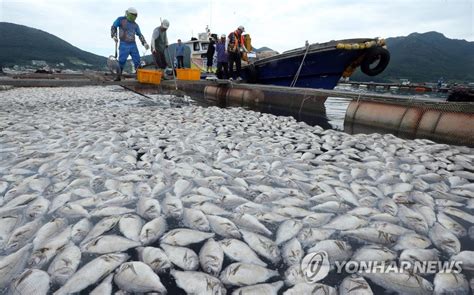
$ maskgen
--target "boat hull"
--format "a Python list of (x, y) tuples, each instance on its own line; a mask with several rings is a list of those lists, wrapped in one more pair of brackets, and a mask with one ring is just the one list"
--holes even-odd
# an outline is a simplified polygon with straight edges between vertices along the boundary
[[(332, 42), (320, 45), (316, 44), (311, 45), (308, 49), (302, 48), (261, 60), (257, 61), (252, 65), (243, 68), (242, 74), (244, 79), (250, 82), (261, 84), (268, 84), (282, 86), (290, 86), (308, 88), (334, 89), (344, 72), (356, 61), (361, 61), (369, 49), (349, 50), (337, 48), (337, 41)], [(301, 65), (301, 70), (293, 86), (292, 84)], [(356, 41), (366, 41), (366, 39), (357, 39)]]

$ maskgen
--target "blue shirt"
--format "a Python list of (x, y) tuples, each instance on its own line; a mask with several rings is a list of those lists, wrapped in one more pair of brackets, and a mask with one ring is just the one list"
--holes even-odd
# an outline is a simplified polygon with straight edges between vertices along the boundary
[(181, 45), (177, 44), (176, 47), (176, 56), (184, 56), (184, 51), (185, 47), (182, 43)]
[(216, 45), (217, 58), (217, 62), (228, 62), (228, 55), (225, 51), (226, 49), (225, 42), (218, 42)]
[(120, 41), (129, 42), (135, 42), (135, 35), (139, 36), (143, 35), (142, 34), (139, 27), (137, 23), (128, 21), (126, 17), (125, 16), (121, 16), (116, 19), (113, 24), (113, 27), (119, 28), (119, 37)]

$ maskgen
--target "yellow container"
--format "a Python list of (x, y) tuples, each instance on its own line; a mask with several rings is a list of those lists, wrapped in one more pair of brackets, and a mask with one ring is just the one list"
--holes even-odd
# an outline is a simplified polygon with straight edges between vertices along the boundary
[(138, 69), (137, 72), (137, 79), (140, 83), (155, 84), (160, 84), (161, 80), (162, 72), (158, 70), (157, 70)]
[(177, 79), (180, 80), (200, 80), (201, 71), (198, 69), (176, 69), (177, 73)]

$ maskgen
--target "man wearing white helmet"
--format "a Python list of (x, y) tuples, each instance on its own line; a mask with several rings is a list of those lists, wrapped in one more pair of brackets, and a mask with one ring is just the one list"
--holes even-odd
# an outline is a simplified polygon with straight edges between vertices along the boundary
[[(138, 14), (136, 9), (130, 6), (125, 12), (125, 16), (118, 17), (114, 22), (111, 28), (111, 36), (116, 43), (120, 39), (119, 52), (119, 64), (122, 71), (127, 59), (129, 55), (131, 56), (136, 70), (140, 65), (140, 57), (137, 46), (135, 40), (135, 35), (138, 36), (143, 46), (148, 50), (149, 46), (140, 30), (139, 25), (135, 21)], [(120, 80), (120, 72), (116, 79), (116, 80)], [(117, 29), (118, 28), (119, 35), (117, 38)]]
[[(244, 45), (244, 40), (242, 34), (245, 30), (243, 26), (239, 26), (235, 31), (231, 32), (228, 36), (228, 43), (227, 47), (229, 63), (229, 70), (231, 78), (236, 79), (239, 81), (242, 80), (241, 75), (241, 51), (246, 49)], [(234, 62), (236, 66), (236, 73), (234, 72), (233, 67)]]
[(151, 48), (156, 64), (158, 68), (165, 69), (167, 66), (167, 64), (164, 52), (168, 47), (167, 29), (169, 28), (170, 24), (168, 20), (164, 19), (159, 27), (155, 28), (152, 35), (151, 44)]

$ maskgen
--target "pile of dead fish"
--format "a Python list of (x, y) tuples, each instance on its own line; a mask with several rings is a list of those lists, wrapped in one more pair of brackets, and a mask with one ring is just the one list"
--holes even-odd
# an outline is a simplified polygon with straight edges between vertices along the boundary
[[(244, 110), (196, 107), (166, 108), (140, 105), (141, 96), (115, 88), (88, 87), (48, 89), (16, 89), (0, 92), (0, 290), (17, 294), (65, 294), (83, 292), (94, 294), (128, 293), (257, 294), (373, 294), (385, 290), (406, 294), (472, 294), (474, 265), (474, 150), (422, 140), (404, 140), (391, 135), (350, 135), (297, 122), (293, 119)], [(431, 275), (407, 271), (396, 274), (335, 274), (334, 261), (462, 261), (462, 272)], [(332, 267), (328, 276), (317, 283), (308, 283), (300, 267), (302, 257), (315, 251), (326, 251)]]

